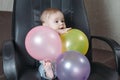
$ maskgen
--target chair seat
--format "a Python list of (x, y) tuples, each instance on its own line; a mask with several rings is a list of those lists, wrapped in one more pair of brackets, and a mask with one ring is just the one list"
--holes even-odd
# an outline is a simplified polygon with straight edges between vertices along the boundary
[(40, 74), (37, 69), (32, 70), (32, 69), (26, 71), (25, 72), (20, 79), (21, 80), (42, 80), (40, 76)]
[[(106, 66), (105, 66), (102, 64), (96, 62), (92, 64), (92, 69), (93, 69), (90, 76), (88, 80), (118, 80), (119, 77), (117, 72), (116, 72), (112, 69)], [(22, 76), (20, 80), (44, 80), (42, 79), (41, 79), (40, 75), (37, 69), (31, 70), (32, 69), (28, 70), (22, 75)]]
[(100, 63), (95, 62), (95, 63), (92, 64), (92, 69), (93, 69), (90, 76), (88, 80), (118, 80), (119, 76), (117, 72), (114, 70)]

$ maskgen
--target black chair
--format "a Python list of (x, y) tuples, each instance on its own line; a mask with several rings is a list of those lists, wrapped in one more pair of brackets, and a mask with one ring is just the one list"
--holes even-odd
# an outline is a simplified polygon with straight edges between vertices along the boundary
[[(49, 8), (51, 7), (60, 9), (64, 14), (65, 16), (67, 26), (71, 26), (71, 27), (79, 29), (83, 31), (87, 36), (89, 40), (89, 45), (90, 43), (89, 49), (86, 55), (90, 62), (91, 66), (91, 73), (88, 80), (118, 80), (118, 79), (120, 72), (120, 46), (116, 41), (109, 39), (101, 37), (93, 36), (90, 35), (90, 32), (87, 17), (85, 8), (83, 0), (14, 0), (13, 14), (12, 27), (12, 40), (6, 41), (4, 45), (3, 46), (3, 65), (4, 73), (7, 79), (8, 80), (42, 80), (38, 71), (38, 67), (39, 65), (38, 61), (37, 61), (31, 57), (30, 57), (25, 48), (25, 37), (29, 30), (36, 26), (41, 24), (39, 21), (39, 17), (41, 13), (44, 9)], [(113, 51), (115, 57), (116, 65), (116, 70), (114, 70), (100, 63), (92, 61), (92, 40), (93, 38), (102, 40), (109, 44)]]

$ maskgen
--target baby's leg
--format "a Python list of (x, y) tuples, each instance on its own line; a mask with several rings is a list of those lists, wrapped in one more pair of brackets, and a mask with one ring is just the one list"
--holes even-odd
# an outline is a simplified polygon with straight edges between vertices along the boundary
[(41, 75), (41, 76), (43, 79), (42, 80), (45, 78), (45, 80), (52, 80), (55, 76), (54, 77), (54, 72), (53, 68), (54, 70), (52, 63), (50, 61), (44, 60), (39, 62), (42, 64), (39, 66), (39, 71)]
[(51, 62), (49, 61), (45, 61), (45, 63), (43, 64), (46, 75), (46, 77), (50, 78), (51, 79), (55, 78), (54, 77), (53, 66)]

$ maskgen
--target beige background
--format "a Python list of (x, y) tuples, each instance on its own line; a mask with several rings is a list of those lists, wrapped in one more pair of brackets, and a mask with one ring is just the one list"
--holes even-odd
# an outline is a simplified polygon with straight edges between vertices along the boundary
[(0, 11), (12, 11), (13, 5), (13, 1), (15, 0), (0, 0)]
[[(120, 30), (119, 32), (120, 28), (120, 0), (85, 0), (85, 3), (88, 15), (89, 22), (91, 31), (92, 36), (93, 35), (97, 35), (107, 37), (114, 39), (119, 43), (120, 43)], [(96, 40), (94, 45), (98, 48), (106, 49), (106, 46), (102, 46), (103, 44), (101, 42), (97, 41)]]
[[(88, 17), (91, 33), (93, 35), (97, 35), (107, 37), (114, 39), (119, 43), (120, 43), (120, 30), (119, 32), (120, 28), (120, 0), (84, 0), (85, 2), (86, 9)], [(13, 4), (13, 0), (0, 0), (0, 11), (12, 11)], [(110, 49), (106, 44), (104, 47), (103, 42), (98, 41), (94, 40), (96, 41), (92, 41), (94, 42), (94, 47), (96, 48), (107, 49), (111, 50)], [(0, 28), (1, 30), (1, 26)]]

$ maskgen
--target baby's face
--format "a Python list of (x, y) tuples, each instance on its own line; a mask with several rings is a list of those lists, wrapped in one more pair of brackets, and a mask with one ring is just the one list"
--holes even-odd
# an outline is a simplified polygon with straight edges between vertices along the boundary
[(66, 29), (66, 24), (65, 23), (63, 14), (61, 12), (57, 12), (57, 13), (50, 15), (48, 20), (46, 22), (46, 26), (51, 28), (57, 31), (60, 30), (64, 29), (65, 27)]

